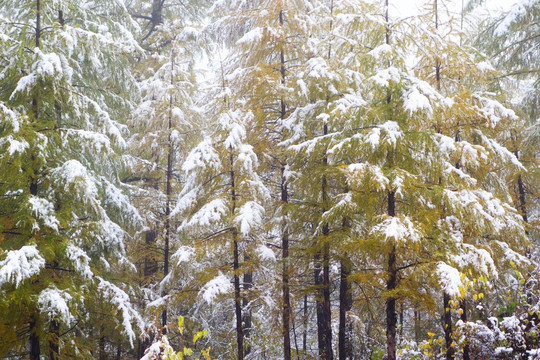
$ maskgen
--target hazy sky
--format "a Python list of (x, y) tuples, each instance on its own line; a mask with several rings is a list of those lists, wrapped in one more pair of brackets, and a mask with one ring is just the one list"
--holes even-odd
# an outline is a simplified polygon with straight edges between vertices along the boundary
[[(399, 14), (399, 15), (404, 17), (417, 14), (425, 3), (434, 2), (431, 0), (389, 0), (395, 16)], [(494, 15), (509, 9), (517, 0), (485, 0), (485, 8)], [(451, 11), (458, 13), (461, 11), (462, 0), (448, 0), (444, 2), (447, 4)], [(463, 0), (466, 4), (468, 0)]]

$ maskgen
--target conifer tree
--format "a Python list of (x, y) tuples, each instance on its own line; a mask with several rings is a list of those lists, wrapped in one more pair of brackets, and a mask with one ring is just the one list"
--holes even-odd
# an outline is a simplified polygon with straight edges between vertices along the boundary
[(2, 235), (0, 279), (2, 329), (2, 354), (14, 354), (29, 351), (31, 359), (38, 359), (42, 353), (53, 359), (71, 356), (104, 357), (112, 344), (117, 344), (119, 351), (132, 345), (136, 335), (132, 324), (140, 318), (129, 299), (128, 288), (114, 282), (113, 274), (133, 268), (125, 253), (125, 242), (142, 223), (142, 219), (126, 195), (129, 189), (120, 183), (119, 178), (124, 165), (120, 153), (125, 146), (125, 127), (118, 122), (119, 115), (129, 109), (132, 98), (127, 95), (131, 79), (125, 63), (125, 55), (140, 50), (125, 25), (132, 26), (122, 4), (111, 6), (98, 2), (92, 6), (65, 1), (37, 1), (0, 2), (2, 17), (2, 102), (1, 151), (2, 177), (2, 214), (0, 220)]

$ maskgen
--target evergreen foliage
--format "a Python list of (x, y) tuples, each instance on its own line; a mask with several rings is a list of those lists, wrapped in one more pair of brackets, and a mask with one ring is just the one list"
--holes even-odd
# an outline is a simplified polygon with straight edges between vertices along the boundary
[(309, 0), (230, 0), (204, 1), (140, 0), (0, 0), (0, 357), (26, 358), (171, 359), (268, 359), (534, 359), (539, 358), (538, 137), (538, 1), (517, 0), (508, 12), (470, 26), (471, 9), (485, 6), (481, 0), (466, 3), (459, 17), (452, 16), (450, 0), (429, 0), (419, 15), (405, 18), (393, 15), (393, 1)]

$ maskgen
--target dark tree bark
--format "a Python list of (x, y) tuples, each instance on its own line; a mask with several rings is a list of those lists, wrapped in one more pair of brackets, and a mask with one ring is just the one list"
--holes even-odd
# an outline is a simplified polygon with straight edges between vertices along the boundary
[[(391, 295), (386, 299), (386, 326), (387, 348), (387, 360), (396, 360), (396, 332), (397, 324), (396, 301), (395, 297)], [(397, 285), (396, 251), (395, 244), (388, 254), (388, 262), (387, 266), (388, 278), (386, 286), (387, 291), (392, 291), (396, 289)], [(388, 215), (394, 217), (395, 215), (395, 192), (388, 192)]]
[[(169, 99), (168, 130), (168, 145), (166, 179), (166, 198), (165, 221), (164, 257), (164, 271), (163, 269), (164, 278), (169, 274), (169, 255), (171, 232), (170, 216), (171, 212), (172, 181), (173, 163), (173, 147), (171, 133), (173, 127), (172, 120), (172, 108), (174, 99), (171, 92)], [(170, 83), (172, 87), (174, 83), (174, 69), (175, 55), (173, 51), (171, 55), (171, 72)], [(164, 327), (164, 331), (166, 334), (167, 316), (167, 308), (165, 307), (162, 314), (162, 324)], [(166, 290), (163, 290), (162, 296), (168, 295), (167, 294)]]
[(324, 305), (323, 303), (324, 295), (322, 286), (323, 282), (320, 254), (319, 250), (314, 257), (314, 282), (316, 290), (316, 294), (315, 298), (316, 304), (316, 316), (317, 328), (318, 350), (320, 358), (323, 359), (325, 358), (326, 348), (326, 342), (324, 336), (325, 332), (324, 325)]
[[(282, 228), (282, 299), (283, 303), (282, 316), (283, 356), (284, 360), (291, 360), (291, 354), (290, 329), (291, 317), (290, 292), (289, 283), (289, 266), (288, 262), (289, 252), (289, 239), (286, 209), (284, 209)], [(285, 176), (285, 168), (282, 164), (281, 169), (281, 202), (284, 207), (288, 202), (288, 188)], [(283, 47), (280, 51), (280, 67), (281, 83), (285, 85), (285, 78), (286, 74), (285, 69), (285, 57)], [(282, 97), (280, 103), (280, 118), (284, 119), (286, 115), (286, 105), (284, 99)], [(283, 10), (280, 10), (279, 15), (279, 23), (282, 27), (284, 23), (283, 14)]]
[[(234, 227), (232, 231), (233, 249), (233, 260), (234, 284), (235, 304), (236, 326), (237, 348), (237, 360), (244, 360), (244, 334), (242, 320), (242, 300), (239, 275), (239, 258), (238, 235), (237, 231)], [(234, 167), (234, 159), (231, 149), (230, 160), (230, 175), (231, 197), (232, 205), (231, 212), (233, 216), (236, 209), (236, 183)]]
[(446, 360), (450, 360), (455, 358), (455, 349), (453, 345), (452, 347), (453, 339), (452, 340), (453, 327), (451, 313), (450, 309), (451, 307), (450, 303), (451, 299), (449, 295), (445, 291), (443, 294), (444, 318), (444, 327), (446, 350)]
[[(289, 266), (288, 262), (289, 252), (289, 237), (286, 220), (286, 216), (284, 213), (284, 220), (282, 226), (282, 299), (283, 303), (282, 316), (282, 321), (283, 325), (282, 329), (283, 343), (283, 352), (284, 360), (291, 360), (291, 350), (290, 333), (291, 313), (289, 279)], [(288, 190), (284, 174), (285, 168), (281, 167), (281, 200), (283, 205), (288, 204)]]
[[(243, 279), (243, 286), (244, 294), (242, 297), (242, 304), (243, 308), (242, 310), (244, 343), (246, 344), (244, 354), (247, 355), (251, 352), (251, 347), (249, 343), (249, 339), (252, 328), (252, 324), (251, 309), (248, 308), (249, 304), (248, 295), (249, 291), (253, 285), (253, 275), (251, 270), (244, 272)], [(249, 262), (250, 258), (247, 254), (244, 257), (245, 263)]]
[(106, 360), (106, 339), (104, 335), (103, 334), (104, 329), (102, 328), (100, 329), (99, 348), (98, 359), (101, 360)]
[[(330, 232), (328, 223), (324, 223), (322, 230), (323, 239), (322, 250), (322, 280), (320, 277), (321, 264), (319, 264), (319, 279), (315, 279), (320, 281), (319, 287), (320, 291), (317, 300), (317, 319), (319, 347), (319, 355), (326, 360), (333, 360), (332, 338), (331, 317), (330, 284), (330, 247), (328, 239)], [(321, 188), (323, 207), (324, 212), (328, 204), (328, 187), (326, 175), (322, 176)], [(323, 132), (324, 136), (328, 134), (328, 125), (324, 123)], [(323, 156), (323, 165), (326, 166), (328, 162), (327, 156)], [(321, 255), (316, 256), (320, 258)]]
[[(462, 311), (460, 318), (465, 324), (468, 320), (468, 317), (467, 300), (463, 298), (460, 302), (460, 308)], [(470, 360), (470, 347), (468, 343), (464, 345), (463, 352), (463, 360)]]
[[(29, 323), (29, 338), (30, 356), (30, 360), (40, 360), (40, 339), (39, 339), (37, 322), (40, 314), (36, 311), (31, 317)], [(36, 0), (36, 16), (35, 39), (35, 46), (39, 48), (40, 46), (41, 24), (41, 5), (40, 0)], [(30, 194), (37, 197), (38, 190), (37, 175), (33, 173), (29, 186)], [(37, 98), (32, 98), (32, 108), (34, 117), (34, 121), (38, 119), (38, 109)], [(35, 156), (32, 156), (32, 160), (34, 160)]]
[(349, 322), (347, 318), (347, 314), (352, 308), (352, 296), (350, 284), (347, 277), (351, 274), (352, 268), (352, 263), (345, 253), (344, 256), (341, 260), (340, 281), (340, 295), (339, 318), (339, 333), (338, 337), (339, 351), (339, 360), (353, 359), (352, 346), (350, 335), (352, 330)]
[(307, 354), (307, 338), (308, 318), (308, 312), (307, 295), (304, 295), (303, 302), (303, 317), (304, 327), (302, 339), (302, 350), (303, 354)]
[(237, 360), (244, 360), (243, 343), (243, 339), (242, 310), (242, 300), (240, 288), (240, 284), (238, 272), (239, 272), (239, 253), (237, 235), (233, 229), (233, 259), (234, 281), (235, 304), (236, 324), (237, 346)]
[(40, 342), (38, 334), (37, 335), (38, 329), (37, 323), (38, 313), (31, 316), (29, 324), (29, 334), (30, 356), (30, 360), (40, 360)]

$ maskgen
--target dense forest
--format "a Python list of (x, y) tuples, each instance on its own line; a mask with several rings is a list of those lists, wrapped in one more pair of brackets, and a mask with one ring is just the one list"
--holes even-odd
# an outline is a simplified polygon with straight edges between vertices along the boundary
[(426, 0), (415, 16), (399, 16), (399, 0), (0, 0), (0, 359), (343, 359), (540, 359), (540, 0), (517, 0), (504, 12), (487, 11), (491, 0)]

